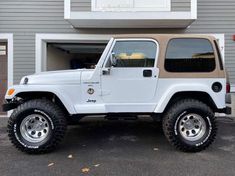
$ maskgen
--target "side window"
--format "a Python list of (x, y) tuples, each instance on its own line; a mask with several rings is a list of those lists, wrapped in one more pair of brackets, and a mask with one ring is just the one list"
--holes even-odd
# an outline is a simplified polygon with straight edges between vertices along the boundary
[[(116, 60), (116, 65), (113, 67), (154, 67), (155, 58), (156, 58), (157, 47), (156, 43), (155, 43), (151, 41), (117, 41), (112, 51), (113, 58), (114, 56)], [(111, 62), (109, 60), (106, 65), (106, 67), (111, 66)]]
[(210, 72), (214, 70), (216, 65), (215, 60), (215, 56), (213, 48), (209, 40), (205, 39), (191, 38), (185, 39), (181, 39), (177, 38), (179, 39), (172, 39), (168, 44), (165, 61), (165, 69), (170, 72)]

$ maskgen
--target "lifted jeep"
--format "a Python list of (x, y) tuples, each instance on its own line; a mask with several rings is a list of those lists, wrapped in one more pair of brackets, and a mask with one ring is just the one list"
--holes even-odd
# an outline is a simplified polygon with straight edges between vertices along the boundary
[(217, 42), (214, 37), (203, 35), (165, 35), (149, 34), (147, 35), (124, 35), (111, 38), (95, 69), (86, 69), (46, 72), (23, 77), (20, 84), (9, 88), (6, 94), (3, 109), (7, 111), (14, 109), (8, 123), (8, 131), (11, 142), (20, 150), (29, 153), (44, 153), (54, 150), (62, 140), (66, 132), (67, 120), (95, 114), (112, 115), (128, 114), (132, 115), (143, 114), (149, 114), (161, 121), (164, 133), (169, 142), (179, 150), (189, 152), (196, 152), (204, 150), (214, 141), (217, 131), (215, 112), (229, 114), (232, 108), (226, 107), (226, 103), (232, 103), (229, 94), (230, 85), (227, 81), (226, 74)]

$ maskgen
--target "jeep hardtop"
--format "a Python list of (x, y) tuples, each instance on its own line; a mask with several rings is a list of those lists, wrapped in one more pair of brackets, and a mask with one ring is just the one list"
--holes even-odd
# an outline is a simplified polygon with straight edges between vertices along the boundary
[(44, 72), (23, 77), (18, 85), (14, 85), (7, 90), (3, 107), (5, 111), (13, 110), (8, 123), (8, 131), (11, 142), (20, 150), (29, 153), (44, 153), (54, 150), (62, 140), (66, 132), (67, 122), (73, 119), (80, 119), (85, 116), (100, 114), (110, 116), (136, 116), (140, 114), (150, 115), (162, 123), (164, 133), (169, 142), (179, 150), (189, 152), (197, 152), (205, 149), (213, 142), (216, 136), (217, 130), (215, 113), (231, 114), (231, 108), (227, 107), (225, 103), (231, 103), (231, 98), (229, 94), (230, 85), (227, 81), (226, 74), (218, 43), (214, 37), (207, 35), (144, 34), (140, 35), (122, 35), (111, 38), (99, 61), (94, 69), (83, 69), (60, 71)]

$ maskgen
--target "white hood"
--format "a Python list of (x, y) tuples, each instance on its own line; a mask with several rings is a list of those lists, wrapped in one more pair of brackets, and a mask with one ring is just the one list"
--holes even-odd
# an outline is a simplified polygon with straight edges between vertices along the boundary
[(90, 75), (94, 72), (94, 70), (82, 69), (78, 69), (76, 70), (68, 70), (56, 71), (42, 72), (38, 74), (31, 75), (23, 77), (21, 80), (20, 84), (24, 84), (25, 79), (27, 78), (28, 80), (28, 84), (32, 85), (33, 84), (38, 85), (42, 85), (61, 84), (80, 84), (81, 82), (82, 72), (83, 72)]

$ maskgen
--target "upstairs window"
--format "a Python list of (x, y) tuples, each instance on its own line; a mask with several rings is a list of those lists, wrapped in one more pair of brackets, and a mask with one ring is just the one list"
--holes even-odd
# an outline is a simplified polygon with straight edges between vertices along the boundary
[(171, 7), (171, 0), (92, 0), (92, 11), (170, 11)]
[(172, 39), (168, 44), (165, 61), (165, 69), (170, 72), (211, 72), (215, 69), (216, 65), (215, 60), (215, 56), (214, 51), (212, 45), (209, 40), (205, 39), (191, 38), (183, 39), (177, 38), (179, 39)]

